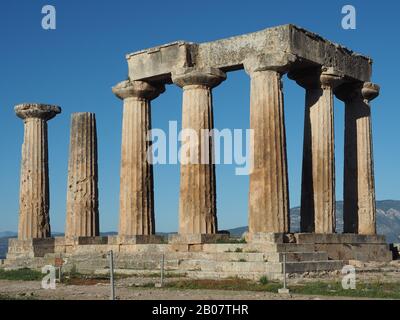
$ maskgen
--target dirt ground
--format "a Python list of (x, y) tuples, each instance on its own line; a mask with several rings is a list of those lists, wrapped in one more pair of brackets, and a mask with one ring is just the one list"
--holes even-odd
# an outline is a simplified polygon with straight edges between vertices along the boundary
[[(116, 281), (116, 293), (117, 299), (124, 300), (237, 300), (276, 300), (280, 299), (303, 300), (348, 299), (355, 299), (346, 297), (337, 297), (317, 296), (293, 294), (285, 295), (267, 292), (220, 290), (208, 290), (198, 289), (190, 290), (186, 289), (180, 290), (169, 288), (159, 288), (150, 286), (149, 283), (158, 284), (160, 279), (156, 278), (136, 277), (138, 276), (120, 279)], [(20, 281), (0, 280), (0, 296), (21, 299), (45, 299), (68, 300), (96, 300), (109, 299), (110, 295), (110, 286), (107, 280), (90, 279), (82, 282), (78, 282), (71, 281), (68, 285), (57, 283), (55, 290), (47, 289), (49, 290), (41, 289), (41, 281)], [(357, 271), (357, 281), (370, 282), (368, 281), (393, 282), (400, 283), (400, 260), (389, 264), (368, 264), (359, 265)], [(288, 278), (288, 285), (311, 281), (323, 281), (340, 280), (343, 276), (338, 272), (325, 272), (320, 273), (310, 273), (291, 275)], [(182, 278), (166, 278), (166, 282), (171, 281), (182, 280)]]
[[(344, 298), (316, 296), (290, 295), (283, 295), (266, 292), (240, 291), (216, 290), (182, 290), (158, 288), (131, 287), (118, 283), (116, 289), (116, 295), (118, 300), (267, 300), (290, 299), (296, 300), (337, 299), (344, 299)], [(110, 284), (100, 283), (93, 285), (71, 285), (57, 284), (56, 290), (46, 290), (41, 288), (40, 282), (34, 281), (16, 281), (0, 280), (0, 294), (8, 296), (12, 298), (23, 299), (66, 300), (104, 300), (110, 298)]]

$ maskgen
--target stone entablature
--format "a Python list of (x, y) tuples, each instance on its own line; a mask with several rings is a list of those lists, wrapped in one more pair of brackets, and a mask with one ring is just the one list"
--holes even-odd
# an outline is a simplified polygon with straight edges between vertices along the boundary
[(171, 74), (176, 68), (189, 67), (203, 68), (208, 67), (219, 69), (226, 72), (243, 69), (247, 60), (261, 57), (278, 68), (283, 64), (282, 60), (288, 59), (292, 61), (291, 70), (319, 66), (332, 67), (350, 80), (363, 81), (370, 81), (372, 66), (372, 60), (368, 57), (360, 55), (344, 47), (324, 39), (318, 35), (290, 24), (271, 28), (256, 32), (215, 41), (197, 44), (192, 42), (179, 41), (132, 53), (126, 56), (129, 68), (129, 79), (134, 80), (140, 80), (171, 83)]

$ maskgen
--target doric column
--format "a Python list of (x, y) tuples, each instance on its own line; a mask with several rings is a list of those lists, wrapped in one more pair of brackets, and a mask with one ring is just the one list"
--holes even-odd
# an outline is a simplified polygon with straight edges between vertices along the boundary
[(148, 130), (151, 130), (151, 108), (150, 101), (155, 98), (165, 90), (163, 85), (157, 86), (141, 81), (131, 81), (127, 80), (120, 83), (112, 89), (115, 95), (124, 101), (123, 112), (122, 137), (122, 146), (120, 180), (120, 211), (119, 236), (150, 235), (155, 234), (154, 204), (153, 183), (153, 169), (147, 158), (147, 154), (151, 144), (147, 139)]
[(18, 117), (24, 120), (24, 142), (22, 148), (22, 154), (20, 186), (20, 207), (19, 218), (18, 239), (23, 240), (38, 238), (47, 238), (51, 236), (49, 209), (50, 205), (49, 196), (48, 146), (47, 127), (47, 121), (53, 118), (62, 111), (60, 107), (56, 106), (41, 104), (23, 104), (15, 106), (15, 111)]
[(71, 119), (70, 148), (68, 175), (67, 203), (66, 226), (65, 234), (66, 238), (83, 237), (92, 237), (99, 236), (98, 186), (97, 142), (96, 121), (94, 113), (73, 113)]
[(272, 68), (262, 68), (258, 65), (246, 64), (245, 68), (251, 79), (250, 118), (250, 127), (253, 131), (253, 137), (251, 145), (252, 169), (250, 173), (249, 200), (249, 233), (267, 232), (278, 233), (289, 233), (290, 226), (287, 165), (283, 91), (281, 77), (281, 73)]
[(334, 109), (333, 90), (342, 80), (343, 77), (330, 68), (323, 68), (321, 69), (300, 72), (289, 75), (306, 89), (306, 102), (304, 132), (303, 159), (302, 178), (301, 211), (301, 232), (312, 232), (325, 234), (334, 233), (336, 225), (335, 209), (335, 166), (334, 143)]
[[(213, 124), (212, 88), (218, 85), (226, 79), (226, 75), (219, 70), (210, 68), (201, 70), (190, 69), (180, 70), (174, 73), (172, 78), (173, 82), (183, 89), (182, 120), (182, 130), (189, 129), (195, 133), (198, 139), (197, 141), (187, 140), (182, 141), (182, 145), (186, 145), (191, 144), (187, 154), (181, 154), (180, 189), (179, 216), (179, 234), (217, 234), (216, 195), (215, 168), (213, 161), (213, 137), (210, 135), (203, 139), (205, 130), (213, 130)], [(188, 161), (182, 159), (187, 157)]]
[(344, 232), (369, 235), (376, 234), (376, 212), (373, 161), (372, 134), (371, 123), (371, 114), (369, 102), (379, 95), (379, 86), (369, 83), (350, 83), (340, 87), (336, 93), (337, 97), (345, 102), (345, 137), (344, 160), (344, 211), (343, 215), (344, 223)]

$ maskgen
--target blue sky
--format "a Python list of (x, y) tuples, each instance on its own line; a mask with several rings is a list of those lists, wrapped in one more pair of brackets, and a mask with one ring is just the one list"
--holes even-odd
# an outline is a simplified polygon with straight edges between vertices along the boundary
[[(294, 23), (374, 59), (373, 81), (381, 85), (381, 96), (374, 101), (372, 108), (376, 187), (377, 199), (400, 199), (398, 184), (400, 180), (399, 159), (399, 123), (400, 109), (397, 101), (400, 46), (398, 42), (400, 2), (389, 0), (376, 2), (351, 0), (347, 1), (252, 1), (219, 0), (187, 1), (68, 0), (60, 1), (5, 0), (0, 2), (0, 210), (0, 231), (17, 230), (20, 158), (24, 124), (13, 113), (13, 105), (22, 102), (41, 102), (59, 104), (64, 112), (49, 122), (49, 151), (51, 198), (51, 217), (52, 231), (64, 231), (70, 115), (74, 112), (96, 112), (99, 141), (100, 209), (101, 231), (117, 230), (119, 205), (119, 174), (122, 104), (111, 92), (111, 87), (127, 77), (126, 53), (178, 40), (204, 42), (260, 30), (277, 25)], [(299, 206), (300, 198), (302, 144), (304, 109), (304, 90), (285, 78), (285, 103), (291, 206)], [(249, 79), (243, 70), (228, 74), (228, 80), (214, 90), (215, 127), (244, 129), (249, 127)], [(217, 165), (217, 193), (219, 225), (222, 229), (247, 225), (248, 176), (235, 176), (234, 166)], [(157, 231), (172, 231), (178, 229), (179, 165), (160, 165), (155, 167), (155, 203)], [(167, 129), (169, 120), (181, 121), (181, 89), (171, 85), (166, 92), (153, 102), (153, 128)], [(336, 164), (337, 199), (342, 199), (343, 169), (343, 104), (336, 100), (335, 111)], [(57, 12), (57, 30), (46, 31), (41, 28), (41, 8), (47, 4), (55, 5)], [(345, 30), (341, 28), (341, 8), (346, 4), (353, 4), (357, 11), (357, 30)]]

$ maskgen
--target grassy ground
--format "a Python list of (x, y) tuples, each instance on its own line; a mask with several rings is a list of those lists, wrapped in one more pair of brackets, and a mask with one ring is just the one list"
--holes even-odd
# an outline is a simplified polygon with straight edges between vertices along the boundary
[[(400, 299), (400, 282), (381, 282), (377, 281), (365, 282), (358, 281), (354, 290), (347, 290), (343, 289), (340, 281), (327, 281), (317, 280), (288, 285), (292, 294), (343, 297), (373, 298), (386, 299)], [(258, 282), (243, 279), (233, 278), (221, 280), (201, 280), (187, 279), (169, 280), (165, 282), (164, 288), (175, 290), (218, 290), (249, 291), (268, 292), (277, 293), (282, 286), (281, 282), (269, 281), (266, 277), (262, 277)], [(25, 281), (38, 281), (42, 280), (43, 276), (41, 272), (29, 269), (23, 269), (7, 271), (0, 269), (0, 280)], [(66, 274), (62, 282), (66, 285), (92, 285), (109, 282), (108, 276), (84, 275), (78, 273)], [(140, 287), (154, 288), (154, 282), (149, 282), (141, 285)], [(132, 276), (124, 275), (116, 275), (115, 279), (123, 279)], [(8, 296), (0, 294), (0, 300), (14, 299)], [(160, 276), (157, 272), (146, 276), (156, 278)], [(17, 299), (30, 299), (33, 297), (20, 297)], [(172, 274), (166, 274), (166, 278), (175, 276)], [(142, 278), (145, 276), (139, 275), (137, 276)]]
[(291, 287), (290, 286), (291, 292), (295, 293), (311, 295), (338, 296), (351, 297), (371, 298), (386, 299), (400, 299), (400, 283), (385, 283), (376, 281), (369, 283), (358, 282), (354, 290), (351, 289), (347, 290), (343, 289), (340, 282), (323, 282), (319, 281), (305, 284), (301, 284)]
[[(315, 282), (310, 282), (289, 286), (290, 292), (294, 294), (331, 296), (344, 297), (374, 298), (385, 299), (400, 299), (400, 283), (383, 283), (379, 282), (365, 283), (357, 283), (356, 289), (343, 290), (341, 282), (325, 281), (317, 281)], [(258, 282), (240, 279), (214, 280), (183, 280), (167, 283), (165, 287), (173, 289), (205, 289), (226, 290), (249, 291), (264, 291), (277, 293), (278, 289), (282, 287), (282, 284), (277, 282), (268, 282), (265, 278)]]
[(34, 270), (26, 268), (22, 268), (24, 269), (12, 270), (7, 270), (0, 269), (0, 280), (6, 280), (25, 281), (31, 281), (42, 280), (43, 276), (44, 276), (41, 272)]

